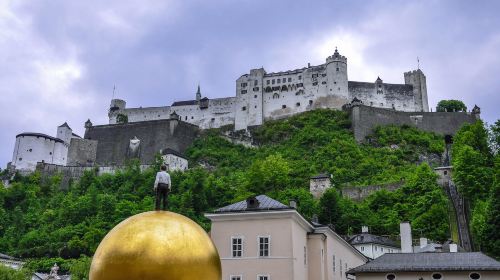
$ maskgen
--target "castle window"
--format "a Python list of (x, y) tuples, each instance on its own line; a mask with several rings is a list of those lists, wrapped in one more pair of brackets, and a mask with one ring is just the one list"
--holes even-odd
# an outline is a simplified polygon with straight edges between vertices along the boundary
[(336, 80), (335, 82), (334, 80), (334, 84), (337, 84)]
[(257, 86), (258, 84), (258, 80), (254, 80), (254, 86)]
[(292, 80), (292, 78), (288, 78), (288, 82), (291, 82)]
[(266, 83), (268, 86), (270, 84), (270, 80), (267, 80)]
[(272, 82), (272, 84), (275, 84), (275, 79), (273, 79)]
[(383, 103), (380, 103), (380, 106), (383, 106)]
[(246, 106), (243, 106), (242, 109), (242, 111), (246, 111)]
[[(49, 155), (52, 155), (52, 152), (49, 152)], [(89, 139), (90, 139), (90, 138), (89, 137)]]
[(19, 161), (22, 161), (22, 158), (19, 158)]
[(370, 102), (370, 106), (373, 106), (373, 102)]
[(445, 175), (447, 175), (447, 171), (445, 169), (444, 174)]
[(313, 82), (312, 86), (313, 85), (314, 86), (318, 85), (318, 82)]
[(188, 116), (185, 116), (185, 120), (189, 119), (188, 118)]
[(247, 92), (247, 90), (243, 90), (242, 89), (241, 94), (246, 94)]
[(298, 80), (301, 80), (302, 78), (302, 76), (300, 74), (298, 77)]
[(322, 84), (326, 84), (326, 81), (323, 81)]
[(257, 98), (257, 95), (254, 95), (254, 98)]
[(267, 88), (266, 86), (265, 92), (272, 92), (272, 88), (268, 86)]
[(311, 100), (309, 100), (309, 105), (312, 105), (313, 103), (313, 101)]
[(318, 77), (318, 74), (312, 74), (312, 77), (313, 79)]
[(279, 99), (279, 94), (275, 93), (273, 96), (273, 99)]
[(31, 148), (27, 151), (32, 152), (32, 149)]
[(281, 79), (277, 79), (277, 84), (280, 84), (281, 83)]
[(326, 77), (326, 74), (322, 74), (322, 77)]
[(432, 279), (435, 280), (439, 280), (443, 278), (441, 273), (433, 273), (432, 275)]
[(247, 85), (247, 83), (241, 83), (241, 87), (246, 87)]
[(300, 106), (300, 102), (297, 102), (296, 105), (298, 108)]
[(191, 115), (191, 119), (194, 119), (193, 115), (192, 117)]
[(211, 118), (211, 121), (214, 122), (215, 120), (215, 118)]
[(286, 82), (286, 78), (283, 78), (282, 81), (284, 84)]
[(337, 73), (339, 71), (339, 67), (337, 67), (336, 69)]
[(286, 109), (287, 106), (286, 105), (282, 105), (282, 109)]
[(299, 83), (298, 82), (297, 87), (303, 87), (303, 83)]
[(259, 91), (260, 88), (258, 87), (254, 87), (253, 89), (254, 93), (255, 91)]
[(472, 280), (477, 280), (481, 279), (481, 275), (479, 273), (475, 272), (469, 274), (469, 278)]

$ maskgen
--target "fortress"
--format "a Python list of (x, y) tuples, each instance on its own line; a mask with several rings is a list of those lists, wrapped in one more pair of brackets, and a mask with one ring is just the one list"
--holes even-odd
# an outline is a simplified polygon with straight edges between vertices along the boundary
[(379, 77), (373, 82), (348, 81), (347, 58), (336, 51), (327, 58), (324, 64), (268, 74), (263, 68), (253, 69), (236, 80), (236, 94), (232, 97), (210, 99), (202, 96), (199, 85), (194, 100), (176, 101), (170, 106), (141, 108), (127, 108), (125, 100), (113, 99), (108, 112), (109, 124), (95, 126), (88, 120), (85, 124), (85, 134), (83, 138), (73, 133), (67, 122), (58, 127), (56, 137), (38, 133), (27, 132), (17, 135), (10, 169), (30, 172), (37, 169), (47, 173), (71, 170), (70, 174), (82, 174), (84, 170), (99, 166), (101, 172), (110, 172), (130, 159), (137, 158), (144, 167), (153, 163), (157, 154), (161, 154), (165, 163), (173, 169), (188, 169), (187, 159), (183, 157), (184, 150), (198, 137), (200, 130), (227, 126), (236, 131), (246, 131), (242, 135), (251, 136), (249, 128), (261, 125), (266, 121), (286, 118), (295, 114), (320, 108), (341, 109), (349, 111), (354, 135), (358, 141), (363, 141), (377, 125), (412, 125), (424, 130), (451, 136), (463, 123), (472, 122), (479, 118), (480, 110), (477, 106), (470, 112), (429, 112), (425, 74), (419, 69), (404, 73), (404, 84), (387, 84)]
[(284, 118), (299, 113), (320, 108), (329, 108), (340, 109), (355, 98), (370, 106), (408, 112), (429, 112), (427, 93), (426, 77), (420, 69), (404, 73), (405, 84), (392, 84), (384, 83), (380, 77), (373, 82), (357, 82), (348, 80), (347, 59), (336, 50), (332, 56), (327, 57), (325, 63), (317, 66), (309, 66), (304, 68), (274, 73), (268, 73), (262, 68), (250, 70), (250, 74), (244, 74), (236, 80), (236, 93), (235, 97), (211, 99), (203, 97), (199, 86), (195, 99), (175, 102), (170, 106), (142, 108), (126, 108), (126, 101), (118, 99), (112, 100), (109, 112), (109, 124), (116, 124), (121, 116), (127, 116), (129, 122), (138, 122), (163, 119), (169, 119), (171, 114), (177, 114), (180, 120), (196, 125), (202, 129), (215, 128), (227, 125), (234, 125), (234, 130), (243, 130), (251, 126), (260, 125), (269, 120)]

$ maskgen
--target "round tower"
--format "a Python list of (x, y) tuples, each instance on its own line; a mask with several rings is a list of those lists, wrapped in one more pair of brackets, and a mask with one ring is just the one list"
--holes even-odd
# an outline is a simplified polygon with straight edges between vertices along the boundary
[(336, 47), (334, 54), (326, 58), (326, 62), (328, 81), (328, 93), (331, 95), (335, 95), (343, 97), (347, 99), (349, 97), (348, 92), (348, 87), (347, 64), (347, 58), (339, 53)]
[(112, 99), (111, 101), (110, 108), (110, 112), (113, 112), (122, 110), (126, 108), (126, 101), (119, 99)]

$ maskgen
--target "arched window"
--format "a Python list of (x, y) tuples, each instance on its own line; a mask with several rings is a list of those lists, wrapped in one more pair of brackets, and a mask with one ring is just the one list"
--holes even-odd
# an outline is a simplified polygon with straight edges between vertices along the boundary
[(276, 93), (273, 95), (273, 99), (279, 99), (280, 97), (278, 93)]
[(392, 273), (386, 275), (386, 280), (395, 280), (396, 279), (396, 275)]
[(472, 280), (477, 280), (481, 279), (481, 275), (480, 274), (476, 272), (473, 272), (469, 274), (469, 278)]
[(281, 87), (281, 91), (288, 91), (288, 89), (286, 85), (284, 85)]
[(269, 86), (265, 88), (265, 92), (272, 92), (272, 88)]

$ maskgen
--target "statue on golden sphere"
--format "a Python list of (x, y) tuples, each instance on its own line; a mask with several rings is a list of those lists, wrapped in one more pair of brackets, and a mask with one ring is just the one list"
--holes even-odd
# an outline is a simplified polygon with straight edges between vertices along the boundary
[(188, 218), (179, 214), (166, 211), (151, 211), (132, 216), (119, 224), (108, 233), (98, 247), (93, 258), (89, 276), (90, 280), (190, 280), (194, 279), (213, 280), (221, 280), (221, 264), (217, 249), (204, 229)]

